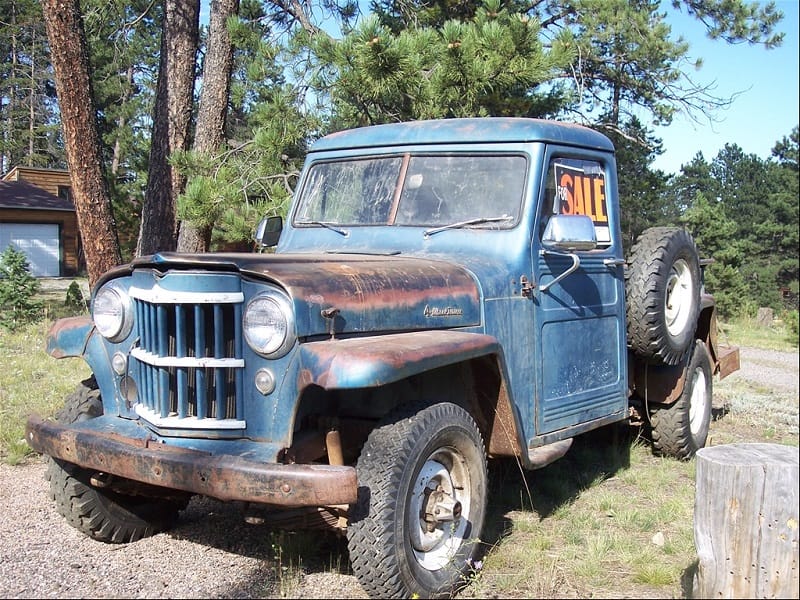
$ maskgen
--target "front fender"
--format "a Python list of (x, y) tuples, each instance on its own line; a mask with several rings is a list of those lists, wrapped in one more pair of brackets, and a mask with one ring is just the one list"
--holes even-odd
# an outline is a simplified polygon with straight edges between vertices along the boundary
[(79, 316), (60, 319), (54, 323), (48, 332), (46, 340), (46, 350), (49, 355), (55, 358), (78, 357), (84, 356), (93, 328), (93, 323), (90, 316)]
[(501, 355), (500, 345), (494, 337), (488, 335), (449, 330), (436, 330), (313, 342), (301, 346), (301, 378), (306, 385), (314, 384), (326, 389), (339, 389), (375, 387), (401, 380), (413, 375), (441, 367), (488, 355)]
[(90, 316), (78, 316), (60, 319), (53, 324), (48, 332), (46, 339), (46, 350), (49, 355), (57, 359), (76, 357), (82, 358), (87, 364), (98, 382), (103, 400), (105, 414), (119, 414), (118, 396), (114, 386), (116, 381), (111, 368), (111, 359), (107, 351), (101, 335), (96, 330)]

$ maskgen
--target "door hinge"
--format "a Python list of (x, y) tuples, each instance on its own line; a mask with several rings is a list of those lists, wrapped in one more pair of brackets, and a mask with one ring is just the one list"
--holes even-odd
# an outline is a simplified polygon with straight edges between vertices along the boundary
[(535, 284), (531, 283), (525, 275), (520, 276), (520, 282), (521, 292), (522, 296), (530, 298), (532, 297), (535, 288)]

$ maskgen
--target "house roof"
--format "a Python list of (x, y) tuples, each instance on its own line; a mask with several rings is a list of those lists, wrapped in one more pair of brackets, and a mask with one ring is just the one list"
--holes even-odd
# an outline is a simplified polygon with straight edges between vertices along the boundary
[(73, 202), (55, 195), (25, 181), (0, 181), (0, 208), (31, 210), (76, 211)]
[(22, 179), (25, 173), (53, 174), (58, 175), (63, 175), (69, 178), (69, 171), (64, 169), (56, 169), (37, 167), (15, 166), (2, 177), (2, 181), (18, 181)]

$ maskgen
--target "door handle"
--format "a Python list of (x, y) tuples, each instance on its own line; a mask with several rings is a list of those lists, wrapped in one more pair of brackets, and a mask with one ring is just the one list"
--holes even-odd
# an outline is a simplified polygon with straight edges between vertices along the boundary
[(622, 258), (607, 258), (603, 260), (603, 264), (609, 267), (624, 266), (627, 261)]

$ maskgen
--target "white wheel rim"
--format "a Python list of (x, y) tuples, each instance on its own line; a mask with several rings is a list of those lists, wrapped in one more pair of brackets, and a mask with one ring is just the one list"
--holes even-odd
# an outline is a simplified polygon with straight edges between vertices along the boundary
[(668, 331), (673, 336), (680, 335), (685, 329), (688, 322), (694, 297), (694, 293), (691, 269), (685, 260), (681, 259), (674, 263), (668, 278), (665, 299), (665, 308), (664, 312)]
[[(409, 533), (412, 551), (419, 565), (430, 571), (438, 570), (447, 566), (463, 544), (469, 521), (470, 507), (470, 489), (469, 472), (460, 455), (453, 448), (440, 448), (431, 454), (422, 467), (412, 486), (407, 521), (407, 529)], [(430, 495), (432, 489), (438, 489), (448, 498), (459, 503), (461, 507), (460, 517), (451, 521), (439, 522), (432, 526), (424, 520), (425, 511), (430, 502)]]
[(692, 434), (696, 436), (704, 426), (707, 404), (709, 400), (707, 392), (706, 377), (705, 373), (701, 367), (694, 370), (689, 410), (689, 423)]

